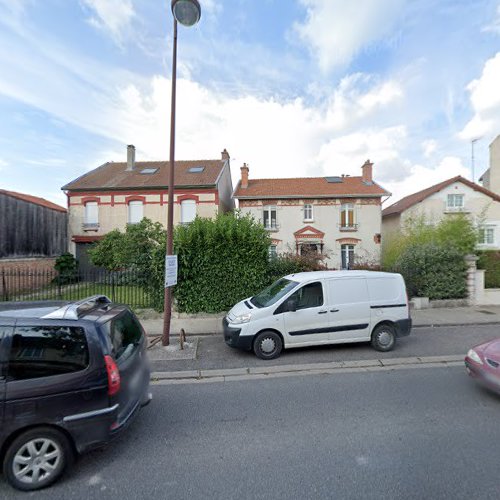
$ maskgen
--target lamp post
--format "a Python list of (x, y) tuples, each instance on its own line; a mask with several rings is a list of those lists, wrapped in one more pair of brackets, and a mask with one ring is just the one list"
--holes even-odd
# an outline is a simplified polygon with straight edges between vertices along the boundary
[[(175, 150), (175, 122), (176, 100), (176, 77), (177, 55), (177, 24), (179, 23), (188, 27), (192, 26), (198, 22), (201, 16), (201, 8), (198, 0), (172, 0), (171, 4), (171, 8), (174, 20), (173, 27), (173, 46), (172, 69), (171, 110), (170, 145), (170, 164), (168, 184), (167, 226), (167, 243), (166, 252), (167, 256), (173, 255), (173, 224), (174, 192), (174, 172)], [(165, 346), (169, 345), (172, 302), (172, 294), (171, 287), (166, 286), (164, 298), (164, 318), (162, 340), (162, 345)]]

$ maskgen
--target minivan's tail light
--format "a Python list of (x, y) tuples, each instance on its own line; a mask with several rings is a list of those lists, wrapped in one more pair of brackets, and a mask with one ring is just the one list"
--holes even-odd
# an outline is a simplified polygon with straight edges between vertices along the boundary
[(108, 379), (108, 394), (111, 396), (117, 393), (120, 389), (120, 373), (115, 361), (111, 356), (105, 355), (104, 357)]

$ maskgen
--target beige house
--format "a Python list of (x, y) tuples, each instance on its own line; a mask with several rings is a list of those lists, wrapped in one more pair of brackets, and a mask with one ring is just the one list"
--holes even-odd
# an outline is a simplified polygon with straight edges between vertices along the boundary
[(457, 176), (406, 197), (386, 208), (382, 212), (382, 234), (384, 239), (390, 238), (391, 233), (399, 232), (404, 226), (407, 219), (423, 216), (430, 222), (437, 222), (444, 217), (459, 213), (463, 213), (469, 215), (474, 223), (480, 226), (480, 236), (479, 247), (485, 249), (495, 249), (500, 248), (500, 196), (487, 189), (460, 176)]
[(450, 214), (463, 213), (469, 215), (474, 223), (480, 228), (479, 249), (500, 249), (500, 135), (490, 144), (490, 167), (479, 180), (483, 182), (482, 186), (460, 176), (454, 177), (408, 196), (389, 206), (382, 211), (382, 234), (384, 239), (390, 237), (390, 234), (401, 230), (408, 218), (422, 215), (431, 222), (437, 222)]
[(241, 178), (235, 190), (234, 198), (238, 199), (240, 208), (243, 214), (249, 214), (262, 223), (269, 232), (272, 239), (270, 254), (291, 253), (305, 254), (309, 252), (323, 254), (329, 267), (337, 269), (348, 269), (356, 262), (379, 264), (380, 259), (381, 225), (381, 198), (391, 195), (372, 180), (373, 164), (368, 161), (362, 166), (362, 176), (340, 176), (309, 178), (267, 179), (249, 179), (249, 169), (247, 165), (241, 166)]
[[(66, 192), (68, 203), (70, 250), (85, 268), (87, 261), (86, 253), (89, 245), (98, 240), (113, 229), (124, 230), (127, 224), (137, 223), (144, 217), (166, 225), (167, 216), (169, 161), (135, 162), (135, 147), (131, 145), (127, 147), (127, 162), (109, 162), (85, 174), (61, 188)], [(174, 216), (174, 224), (188, 224), (197, 216), (212, 217), (219, 213), (234, 209), (229, 155), (225, 149), (221, 155), (221, 159), (180, 161), (175, 161)]]

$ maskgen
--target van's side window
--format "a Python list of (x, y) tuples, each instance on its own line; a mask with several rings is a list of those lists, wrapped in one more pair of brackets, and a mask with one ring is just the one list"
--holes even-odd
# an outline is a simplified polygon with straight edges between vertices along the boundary
[(21, 380), (75, 372), (85, 369), (89, 363), (88, 347), (84, 329), (80, 327), (61, 327), (34, 326), (30, 327), (16, 327), (12, 341), (8, 367), (8, 380)]
[[(9, 327), (11, 328), (4, 326), (0, 326), (0, 347), (1, 349), (2, 340), (7, 334), (9, 330), (13, 328)], [(4, 377), (5, 375), (5, 368), (4, 364), (0, 362), (0, 379)]]
[(322, 285), (319, 281), (314, 283), (311, 283), (304, 286), (295, 292), (291, 297), (297, 300), (297, 309), (304, 309), (308, 308), (317, 307), (323, 305), (323, 290)]

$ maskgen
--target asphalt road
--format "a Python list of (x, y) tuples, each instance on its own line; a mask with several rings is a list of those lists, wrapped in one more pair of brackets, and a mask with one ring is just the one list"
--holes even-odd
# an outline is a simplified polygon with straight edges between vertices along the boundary
[(422, 327), (414, 328), (409, 336), (399, 339), (394, 350), (386, 353), (380, 353), (376, 351), (367, 343), (348, 344), (292, 349), (285, 350), (279, 358), (269, 361), (260, 360), (253, 353), (237, 350), (227, 346), (224, 342), (221, 335), (200, 337), (198, 347), (197, 360), (174, 360), (151, 362), (153, 371), (177, 371), (199, 369), (213, 369), (313, 363), (361, 360), (383, 358), (387, 359), (416, 356), (465, 355), (470, 347), (494, 338), (500, 337), (500, 325), (467, 325), (452, 327)]
[(500, 429), (500, 398), (478, 387), (464, 372), (463, 367), (448, 367), (282, 378), (221, 383), (191, 384), (153, 387), (155, 399), (123, 437), (111, 446), (83, 457), (62, 481), (48, 490), (28, 495), (15, 492), (0, 481), (0, 498), (73, 499), (307, 499), (325, 498), (344, 499), (498, 499), (500, 495), (499, 455)]

